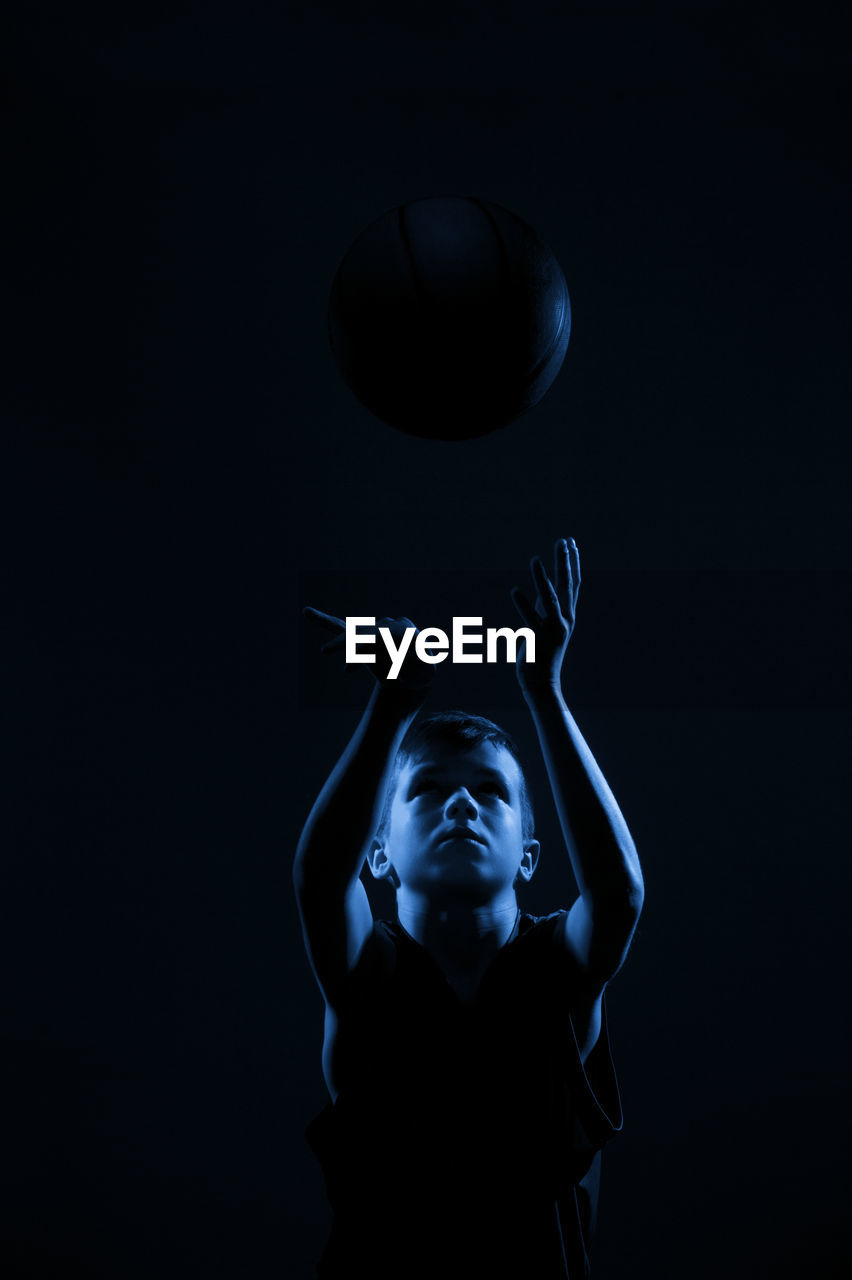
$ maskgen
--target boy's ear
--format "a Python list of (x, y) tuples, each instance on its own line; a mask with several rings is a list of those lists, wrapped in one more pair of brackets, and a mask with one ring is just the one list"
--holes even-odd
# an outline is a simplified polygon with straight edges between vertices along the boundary
[(373, 877), (378, 880), (387, 879), (395, 888), (399, 888), (399, 879), (387, 853), (383, 842), (374, 837), (367, 853), (367, 860)]
[(536, 840), (532, 840), (524, 842), (524, 849), (518, 872), (518, 879), (528, 883), (531, 880), (538, 864), (540, 849), (540, 843)]

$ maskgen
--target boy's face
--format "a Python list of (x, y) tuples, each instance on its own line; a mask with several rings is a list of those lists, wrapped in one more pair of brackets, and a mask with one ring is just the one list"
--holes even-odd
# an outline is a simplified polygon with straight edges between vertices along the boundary
[(503, 747), (486, 741), (461, 750), (428, 747), (423, 754), (406, 761), (398, 774), (379, 858), (370, 858), (375, 875), (395, 873), (401, 888), (435, 899), (449, 895), (475, 898), (484, 902), (512, 888), (520, 870), (524, 880), (531, 877), (538, 851), (537, 841), (523, 839), (522, 774), (512, 754)]

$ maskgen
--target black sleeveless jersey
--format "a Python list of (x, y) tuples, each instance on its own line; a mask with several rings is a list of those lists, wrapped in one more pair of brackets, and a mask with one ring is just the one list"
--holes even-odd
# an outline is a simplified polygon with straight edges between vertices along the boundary
[(595, 1223), (601, 1146), (621, 1127), (620, 1099), (610, 1051), (605, 1008), (599, 1040), (583, 1065), (571, 1020), (572, 995), (579, 983), (575, 962), (558, 937), (565, 911), (542, 917), (520, 915), (510, 940), (495, 954), (472, 1003), (461, 1002), (428, 952), (395, 922), (377, 921), (349, 981), (340, 1008), (335, 1064), (341, 1092), (308, 1127), (307, 1138), (322, 1167), (335, 1220), (317, 1274), (325, 1280), (362, 1274), (375, 1280), (515, 1276), (536, 1280), (576, 1280), (589, 1274), (589, 1248)]

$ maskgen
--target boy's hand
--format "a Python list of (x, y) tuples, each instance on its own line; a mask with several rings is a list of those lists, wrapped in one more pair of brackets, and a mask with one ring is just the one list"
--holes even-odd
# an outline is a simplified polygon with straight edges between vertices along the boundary
[(517, 677), (523, 693), (531, 695), (548, 690), (559, 690), (561, 686), (561, 670), (566, 649), (575, 624), (576, 606), (580, 583), (580, 570), (578, 549), (573, 539), (557, 541), (554, 552), (554, 582), (549, 578), (540, 557), (533, 557), (530, 567), (537, 593), (535, 607), (518, 587), (512, 590), (512, 599), (525, 625), (535, 632), (535, 663), (526, 662), (526, 645), (519, 649), (516, 666)]
[[(416, 628), (411, 619), (383, 617), (377, 620), (374, 627), (359, 626), (359, 632), (363, 635), (374, 634), (378, 637), (375, 649), (376, 663), (368, 664), (368, 668), (378, 684), (388, 691), (394, 690), (425, 695), (432, 683), (435, 671), (434, 664), (423, 663), (416, 655), (414, 648), (414, 637), (411, 637), (400, 671), (394, 680), (389, 680), (391, 661), (387, 646), (378, 634), (380, 627), (387, 628), (396, 647), (402, 643), (406, 629)], [(345, 620), (318, 610), (307, 605), (302, 612), (335, 636), (321, 647), (321, 652), (326, 653), (345, 649)]]

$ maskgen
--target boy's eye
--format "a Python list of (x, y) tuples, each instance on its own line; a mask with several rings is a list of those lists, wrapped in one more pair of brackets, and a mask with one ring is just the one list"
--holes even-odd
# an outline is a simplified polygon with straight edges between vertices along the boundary
[(414, 787), (411, 794), (415, 796), (435, 790), (437, 785), (433, 779), (425, 778), (417, 782)]
[(483, 782), (479, 788), (480, 792), (495, 795), (501, 798), (505, 798), (504, 790), (500, 784), (494, 781)]

